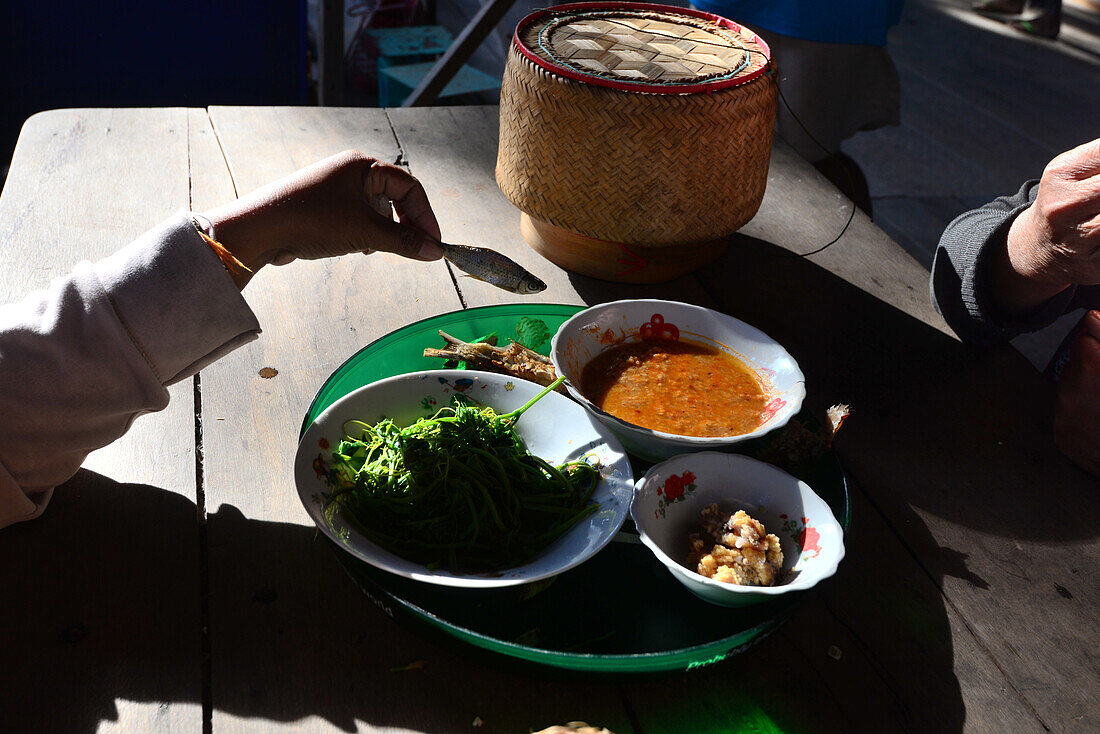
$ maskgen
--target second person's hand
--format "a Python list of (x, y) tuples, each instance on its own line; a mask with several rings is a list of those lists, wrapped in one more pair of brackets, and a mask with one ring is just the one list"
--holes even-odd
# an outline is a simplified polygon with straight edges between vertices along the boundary
[(994, 296), (1004, 312), (1015, 313), (1026, 311), (1071, 286), (1100, 284), (1100, 138), (1061, 154), (1051, 161), (1044, 170), (1034, 203), (1017, 217), (1009, 230), (1006, 250), (994, 265), (993, 276)]

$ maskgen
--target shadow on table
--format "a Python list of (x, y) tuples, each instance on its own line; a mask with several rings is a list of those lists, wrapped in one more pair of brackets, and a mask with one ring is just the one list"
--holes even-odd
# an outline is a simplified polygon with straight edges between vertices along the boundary
[[(909, 514), (913, 508), (983, 534), (1036, 541), (1070, 541), (1097, 537), (1096, 524), (1086, 521), (1100, 512), (1100, 493), (1082, 491), (1096, 482), (1055, 450), (1050, 427), (1053, 390), (1020, 354), (1008, 347), (984, 351), (975, 350), (839, 278), (818, 265), (762, 240), (737, 234), (720, 261), (697, 272), (715, 308), (758, 327), (785, 346), (807, 375), (807, 407), (821, 415), (830, 404), (849, 403), (854, 411), (837, 445), (847, 467), (869, 487), (891, 487), (873, 498), (885, 508)], [(589, 304), (624, 298), (677, 298), (678, 284), (631, 286), (572, 276), (577, 293)], [(959, 558), (946, 549), (942, 559), (926, 559), (932, 571), (966, 573)]]
[[(59, 490), (43, 518), (0, 531), (0, 583), (5, 599), (0, 647), (6, 681), (0, 688), (0, 731), (90, 732), (120, 717), (137, 728), (196, 729), (208, 700), (215, 730), (228, 718), (292, 723), (315, 718), (346, 732), (360, 723), (425, 731), (465, 731), (480, 717), (484, 732), (524, 731), (583, 717), (619, 733), (674, 731), (686, 721), (707, 732), (719, 720), (810, 731), (838, 730), (872, 722), (881, 730), (960, 731), (967, 715), (955, 669), (989, 668), (983, 652), (955, 645), (949, 614), (936, 586), (952, 575), (983, 588), (990, 558), (970, 559), (935, 540), (959, 537), (961, 547), (982, 547), (965, 535), (978, 530), (990, 545), (1016, 537), (1041, 541), (1094, 538), (1095, 499), (1079, 493), (1091, 481), (1057, 455), (1049, 438), (1049, 393), (1024, 360), (1008, 349), (981, 355), (804, 260), (761, 242), (747, 241), (730, 248), (723, 263), (700, 274), (713, 301), (787, 345), (808, 376), (808, 405), (819, 411), (832, 402), (849, 402), (855, 410), (837, 446), (849, 471), (868, 491), (856, 490), (847, 561), (776, 634), (731, 661), (688, 674), (611, 685), (489, 664), (453, 647), (430, 642), (388, 618), (354, 587), (311, 527), (246, 519), (232, 506), (217, 507), (208, 520), (211, 695), (204, 692), (200, 533), (192, 501), (154, 486), (124, 485), (85, 470)], [(577, 291), (590, 303), (607, 300), (609, 291), (596, 281), (576, 278)], [(671, 297), (668, 287), (614, 287), (615, 297)], [(598, 596), (578, 602), (578, 613), (599, 613)], [(171, 705), (124, 710), (130, 702)]]
[[(324, 720), (340, 731), (355, 731), (358, 723), (423, 731), (465, 731), (480, 717), (484, 732), (523, 732), (579, 718), (599, 723), (618, 733), (673, 731), (688, 721), (699, 731), (720, 731), (724, 721), (807, 731), (841, 730), (851, 723), (848, 710), (866, 698), (886, 698), (868, 705), (860, 721), (919, 722), (922, 703), (934, 692), (937, 731), (961, 730), (963, 707), (954, 675), (950, 633), (942, 606), (920, 606), (919, 628), (881, 636), (877, 630), (846, 631), (853, 603), (868, 619), (877, 608), (849, 590), (890, 574), (868, 554), (806, 603), (778, 633), (729, 662), (685, 674), (608, 683), (492, 662), (455, 643), (439, 645), (389, 618), (356, 589), (332, 556), (331, 545), (304, 526), (249, 520), (229, 505), (209, 515), (210, 661), (214, 731), (230, 723), (271, 729), (271, 722), (294, 722), (316, 731)], [(44, 517), (0, 532), (0, 585), (5, 591), (2, 655), (8, 676), (0, 691), (0, 731), (93, 732), (105, 721), (121, 720), (133, 729), (199, 730), (204, 692), (200, 544), (195, 506), (183, 497), (156, 487), (120, 484), (85, 470), (57, 492)], [(905, 668), (905, 651), (920, 647), (920, 666)], [(578, 613), (599, 613), (598, 597), (578, 603)], [(823, 653), (830, 644), (844, 650), (843, 667)], [(902, 592), (903, 579), (894, 580), (881, 598)], [(901, 640), (896, 650), (881, 646), (881, 639)], [(879, 667), (891, 671), (888, 689), (881, 680)], [(893, 629), (893, 619), (871, 624)], [(744, 669), (770, 672), (743, 676)], [(730, 677), (742, 681), (732, 691)]]
[[(1058, 558), (1047, 558), (1032, 546), (1021, 554), (1021, 542), (1057, 543), (1094, 540), (1100, 500), (1095, 481), (1057, 452), (1050, 431), (1053, 389), (1011, 347), (979, 352), (786, 250), (753, 238), (737, 235), (719, 262), (696, 273), (716, 307), (763, 330), (790, 350), (807, 376), (807, 408), (819, 416), (832, 403), (849, 403), (854, 411), (837, 440), (837, 449), (848, 471), (866, 491), (857, 493), (847, 555), (827, 609), (848, 631), (870, 661), (887, 654), (867, 671), (891, 692), (891, 706), (907, 727), (922, 722), (939, 731), (961, 727), (962, 703), (954, 676), (931, 675), (926, 685), (930, 699), (951, 701), (946, 719), (909, 701), (898, 661), (943, 673), (939, 666), (969, 668), (972, 654), (979, 669), (990, 669), (990, 662), (968, 637), (955, 650), (940, 588), (965, 589), (979, 606), (995, 603), (984, 594), (1016, 588), (1034, 597), (1025, 608), (1033, 608), (1040, 596), (1089, 603), (1088, 579)], [(573, 283), (586, 303), (633, 297), (675, 298), (676, 286), (612, 286), (577, 276)], [(882, 557), (885, 544), (898, 547), (895, 534), (905, 542), (905, 552)], [(783, 634), (801, 636), (805, 627), (788, 623)], [(874, 602), (868, 605), (853, 598), (874, 591)], [(861, 713), (858, 709), (843, 713), (849, 722)]]
[[(310, 527), (245, 519), (233, 506), (223, 506), (209, 517), (210, 656), (214, 732), (231, 719), (249, 719), (258, 730), (271, 730), (270, 721), (302, 722), (304, 730), (319, 731), (323, 719), (341, 731), (356, 731), (357, 723), (421, 731), (467, 731), (478, 716), (485, 722), (480, 732), (516, 732), (586, 717), (621, 733), (632, 730), (614, 686), (568, 683), (484, 666), (418, 637), (379, 611), (342, 571), (328, 543)], [(57, 491), (44, 517), (0, 531), (0, 583), (4, 596), (0, 648), (5, 680), (0, 689), (0, 732), (94, 732), (105, 722), (121, 720), (133, 730), (201, 731), (204, 694), (200, 543), (195, 504), (182, 496), (153, 486), (123, 484), (84, 470)]]

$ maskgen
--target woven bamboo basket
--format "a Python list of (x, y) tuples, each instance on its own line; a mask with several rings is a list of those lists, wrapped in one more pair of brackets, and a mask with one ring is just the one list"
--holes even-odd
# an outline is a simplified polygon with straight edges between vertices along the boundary
[(651, 4), (594, 2), (558, 6), (530, 14), (517, 25), (502, 82), (497, 182), (505, 196), (521, 210), (521, 227), (527, 243), (550, 260), (571, 271), (620, 282), (660, 282), (689, 272), (721, 255), (729, 236), (756, 214), (766, 186), (776, 107), (776, 86), (768, 47), (755, 33), (731, 21), (704, 12)]

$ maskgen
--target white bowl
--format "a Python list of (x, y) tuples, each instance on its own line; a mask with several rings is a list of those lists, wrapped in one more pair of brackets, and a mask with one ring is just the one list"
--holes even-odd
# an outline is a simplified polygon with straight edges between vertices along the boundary
[[(563, 324), (552, 339), (550, 356), (558, 375), (565, 375), (568, 392), (612, 430), (631, 454), (650, 461), (658, 461), (680, 453), (735, 448), (737, 444), (756, 438), (784, 425), (800, 410), (805, 394), (804, 377), (796, 362), (784, 348), (761, 331), (737, 319), (707, 308), (672, 301), (640, 299), (611, 302), (591, 307), (578, 313)], [(642, 331), (671, 328), (683, 339), (720, 349), (738, 358), (750, 368), (768, 397), (764, 422), (753, 432), (734, 436), (696, 437), (660, 432), (630, 423), (603, 411), (585, 397), (580, 390), (582, 370), (586, 364), (601, 353), (625, 342), (640, 340)]]
[[(779, 595), (805, 590), (834, 574), (844, 555), (843, 530), (829, 507), (808, 485), (771, 465), (742, 455), (708, 452), (679, 455), (652, 467), (637, 483), (630, 513), (643, 542), (688, 590), (708, 602), (724, 606), (742, 606), (766, 601)], [(763, 524), (767, 532), (779, 537), (784, 556), (783, 568), (790, 579), (770, 587), (743, 586), (716, 581), (699, 574), (687, 565), (690, 534), (701, 532), (701, 511), (714, 502), (725, 513), (742, 509)]]
[(419, 418), (432, 416), (440, 407), (449, 405), (456, 391), (503, 414), (521, 406), (543, 389), (534, 383), (497, 374), (465, 370), (429, 370), (379, 380), (350, 393), (328, 407), (303, 434), (295, 458), (294, 475), (300, 499), (319, 529), (352, 555), (376, 567), (412, 579), (451, 587), (484, 588), (517, 585), (552, 576), (576, 565), (595, 554), (615, 535), (626, 517), (633, 487), (631, 467), (622, 447), (610, 432), (573, 401), (558, 393), (549, 393), (523, 414), (514, 427), (531, 452), (555, 465), (592, 454), (600, 460), (602, 478), (592, 497), (600, 508), (549, 545), (539, 556), (521, 566), (484, 573), (454, 573), (405, 560), (369, 540), (338, 513), (331, 523), (325, 518), (323, 495), (330, 491), (331, 452), (344, 437), (343, 424), (352, 418), (372, 424), (387, 416), (401, 426), (410, 425)]

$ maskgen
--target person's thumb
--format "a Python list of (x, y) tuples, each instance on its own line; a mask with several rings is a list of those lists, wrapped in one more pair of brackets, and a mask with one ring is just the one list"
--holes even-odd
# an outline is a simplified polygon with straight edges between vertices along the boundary
[(439, 260), (443, 254), (438, 242), (420, 231), (396, 221), (377, 216), (372, 218), (371, 226), (367, 246), (370, 250), (390, 252), (407, 258), (424, 261)]
[(1099, 341), (1100, 339), (1100, 310), (1089, 310), (1082, 320), (1083, 326), (1083, 331)]

